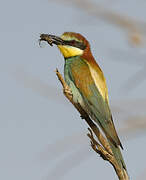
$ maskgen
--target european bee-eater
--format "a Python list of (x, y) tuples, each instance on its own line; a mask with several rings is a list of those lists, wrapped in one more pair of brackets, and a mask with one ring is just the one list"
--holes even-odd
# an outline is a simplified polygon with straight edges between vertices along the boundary
[(89, 43), (81, 34), (72, 32), (65, 32), (61, 37), (50, 35), (43, 34), (40, 36), (41, 40), (46, 40), (48, 36), (48, 41), (50, 45), (56, 44), (59, 49), (64, 57), (65, 60), (64, 73), (65, 80), (72, 92), (73, 96), (73, 101), (80, 104), (81, 106), (87, 113), (99, 126), (103, 131), (111, 147), (113, 154), (121, 168), (126, 170), (126, 166), (123, 159), (119, 146), (123, 149), (122, 145), (116, 131), (113, 121), (112, 116), (109, 105), (108, 92), (105, 78), (101, 69), (95, 60), (91, 52)]

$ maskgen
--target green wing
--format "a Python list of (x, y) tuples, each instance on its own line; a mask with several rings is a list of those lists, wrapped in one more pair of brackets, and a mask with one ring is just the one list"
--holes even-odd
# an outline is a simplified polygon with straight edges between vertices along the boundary
[(99, 125), (104, 132), (108, 139), (110, 139), (116, 146), (119, 145), (122, 147), (121, 143), (119, 139), (113, 123), (111, 112), (109, 107), (108, 100), (104, 100), (97, 87), (92, 77), (88, 66), (84, 60), (80, 58), (79, 58), (71, 64), (70, 69), (70, 76), (73, 82), (78, 89), (84, 101), (84, 102), (86, 109), (86, 110), (94, 121)]

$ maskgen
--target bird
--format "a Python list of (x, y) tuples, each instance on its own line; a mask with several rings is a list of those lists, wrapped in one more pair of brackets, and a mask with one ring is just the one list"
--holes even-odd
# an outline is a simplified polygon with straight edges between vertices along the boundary
[(108, 91), (105, 78), (103, 73), (92, 54), (89, 42), (84, 36), (79, 33), (71, 32), (64, 32), (60, 37), (55, 35), (41, 34), (40, 37), (40, 41), (45, 40), (52, 46), (54, 43), (58, 48), (63, 56), (65, 61), (64, 68), (64, 75), (65, 81), (70, 88), (73, 96), (73, 102), (78, 103), (97, 125), (101, 128), (107, 139), (111, 148), (114, 157), (118, 163), (122, 171), (126, 170), (127, 172), (126, 166), (120, 148), (123, 149), (123, 147), (119, 138), (113, 121), (112, 114), (110, 108), (108, 95)]

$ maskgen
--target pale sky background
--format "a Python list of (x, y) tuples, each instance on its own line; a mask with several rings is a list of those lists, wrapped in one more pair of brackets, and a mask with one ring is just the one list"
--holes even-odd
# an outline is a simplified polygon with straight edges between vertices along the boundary
[[(78, 8), (72, 3), (68, 3), (64, 0), (57, 1), (45, 0), (27, 0), (23, 1), (17, 0), (9, 1), (0, 1), (0, 47), (1, 51), (0, 56), (0, 107), (1, 111), (0, 116), (0, 180), (67, 180), (82, 179), (86, 180), (91, 179), (117, 179), (114, 171), (109, 163), (105, 162), (91, 149), (89, 141), (86, 135), (87, 131), (87, 125), (80, 118), (77, 112), (62, 94), (61, 86), (57, 79), (54, 71), (57, 67), (62, 74), (64, 61), (60, 53), (56, 47), (52, 48), (46, 44), (43, 44), (43, 48), (39, 48), (38, 41), (40, 33), (51, 33), (56, 35), (60, 35), (65, 31), (81, 32), (90, 42), (93, 54), (103, 70), (106, 77), (109, 91), (109, 95), (115, 123), (121, 139), (124, 149), (123, 154), (131, 179), (135, 180), (140, 179), (145, 179), (143, 174), (146, 167), (145, 163), (146, 141), (146, 137), (145, 130), (139, 130), (135, 135), (118, 130), (133, 124), (132, 120), (144, 124), (146, 115), (145, 109), (146, 105), (146, 94), (145, 96), (146, 84), (144, 80), (137, 85), (136, 73), (143, 69), (142, 77), (145, 81), (145, 77), (146, 55), (145, 50), (146, 46), (145, 42), (139, 46), (130, 46), (128, 32), (124, 29), (94, 16), (85, 10)], [(115, 12), (128, 16), (144, 23), (146, 15), (146, 2), (143, 0), (130, 0), (126, 1), (118, 0), (109, 0), (99, 1), (93, 0), (89, 2), (99, 3), (104, 7)], [(124, 88), (128, 81), (129, 86), (126, 90)], [(142, 32), (145, 39), (146, 32)], [(133, 84), (136, 84), (132, 90)], [(130, 122), (127, 121), (130, 117)]]

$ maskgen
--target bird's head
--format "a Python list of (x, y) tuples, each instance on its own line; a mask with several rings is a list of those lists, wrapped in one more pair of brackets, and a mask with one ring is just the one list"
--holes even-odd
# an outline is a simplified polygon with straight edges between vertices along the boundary
[(51, 45), (56, 44), (64, 57), (65, 58), (67, 58), (75, 56), (82, 56), (87, 49), (90, 50), (90, 46), (88, 42), (81, 34), (72, 32), (64, 32), (60, 37), (52, 35), (46, 34), (41, 34), (40, 37), (40, 41), (46, 41)]

